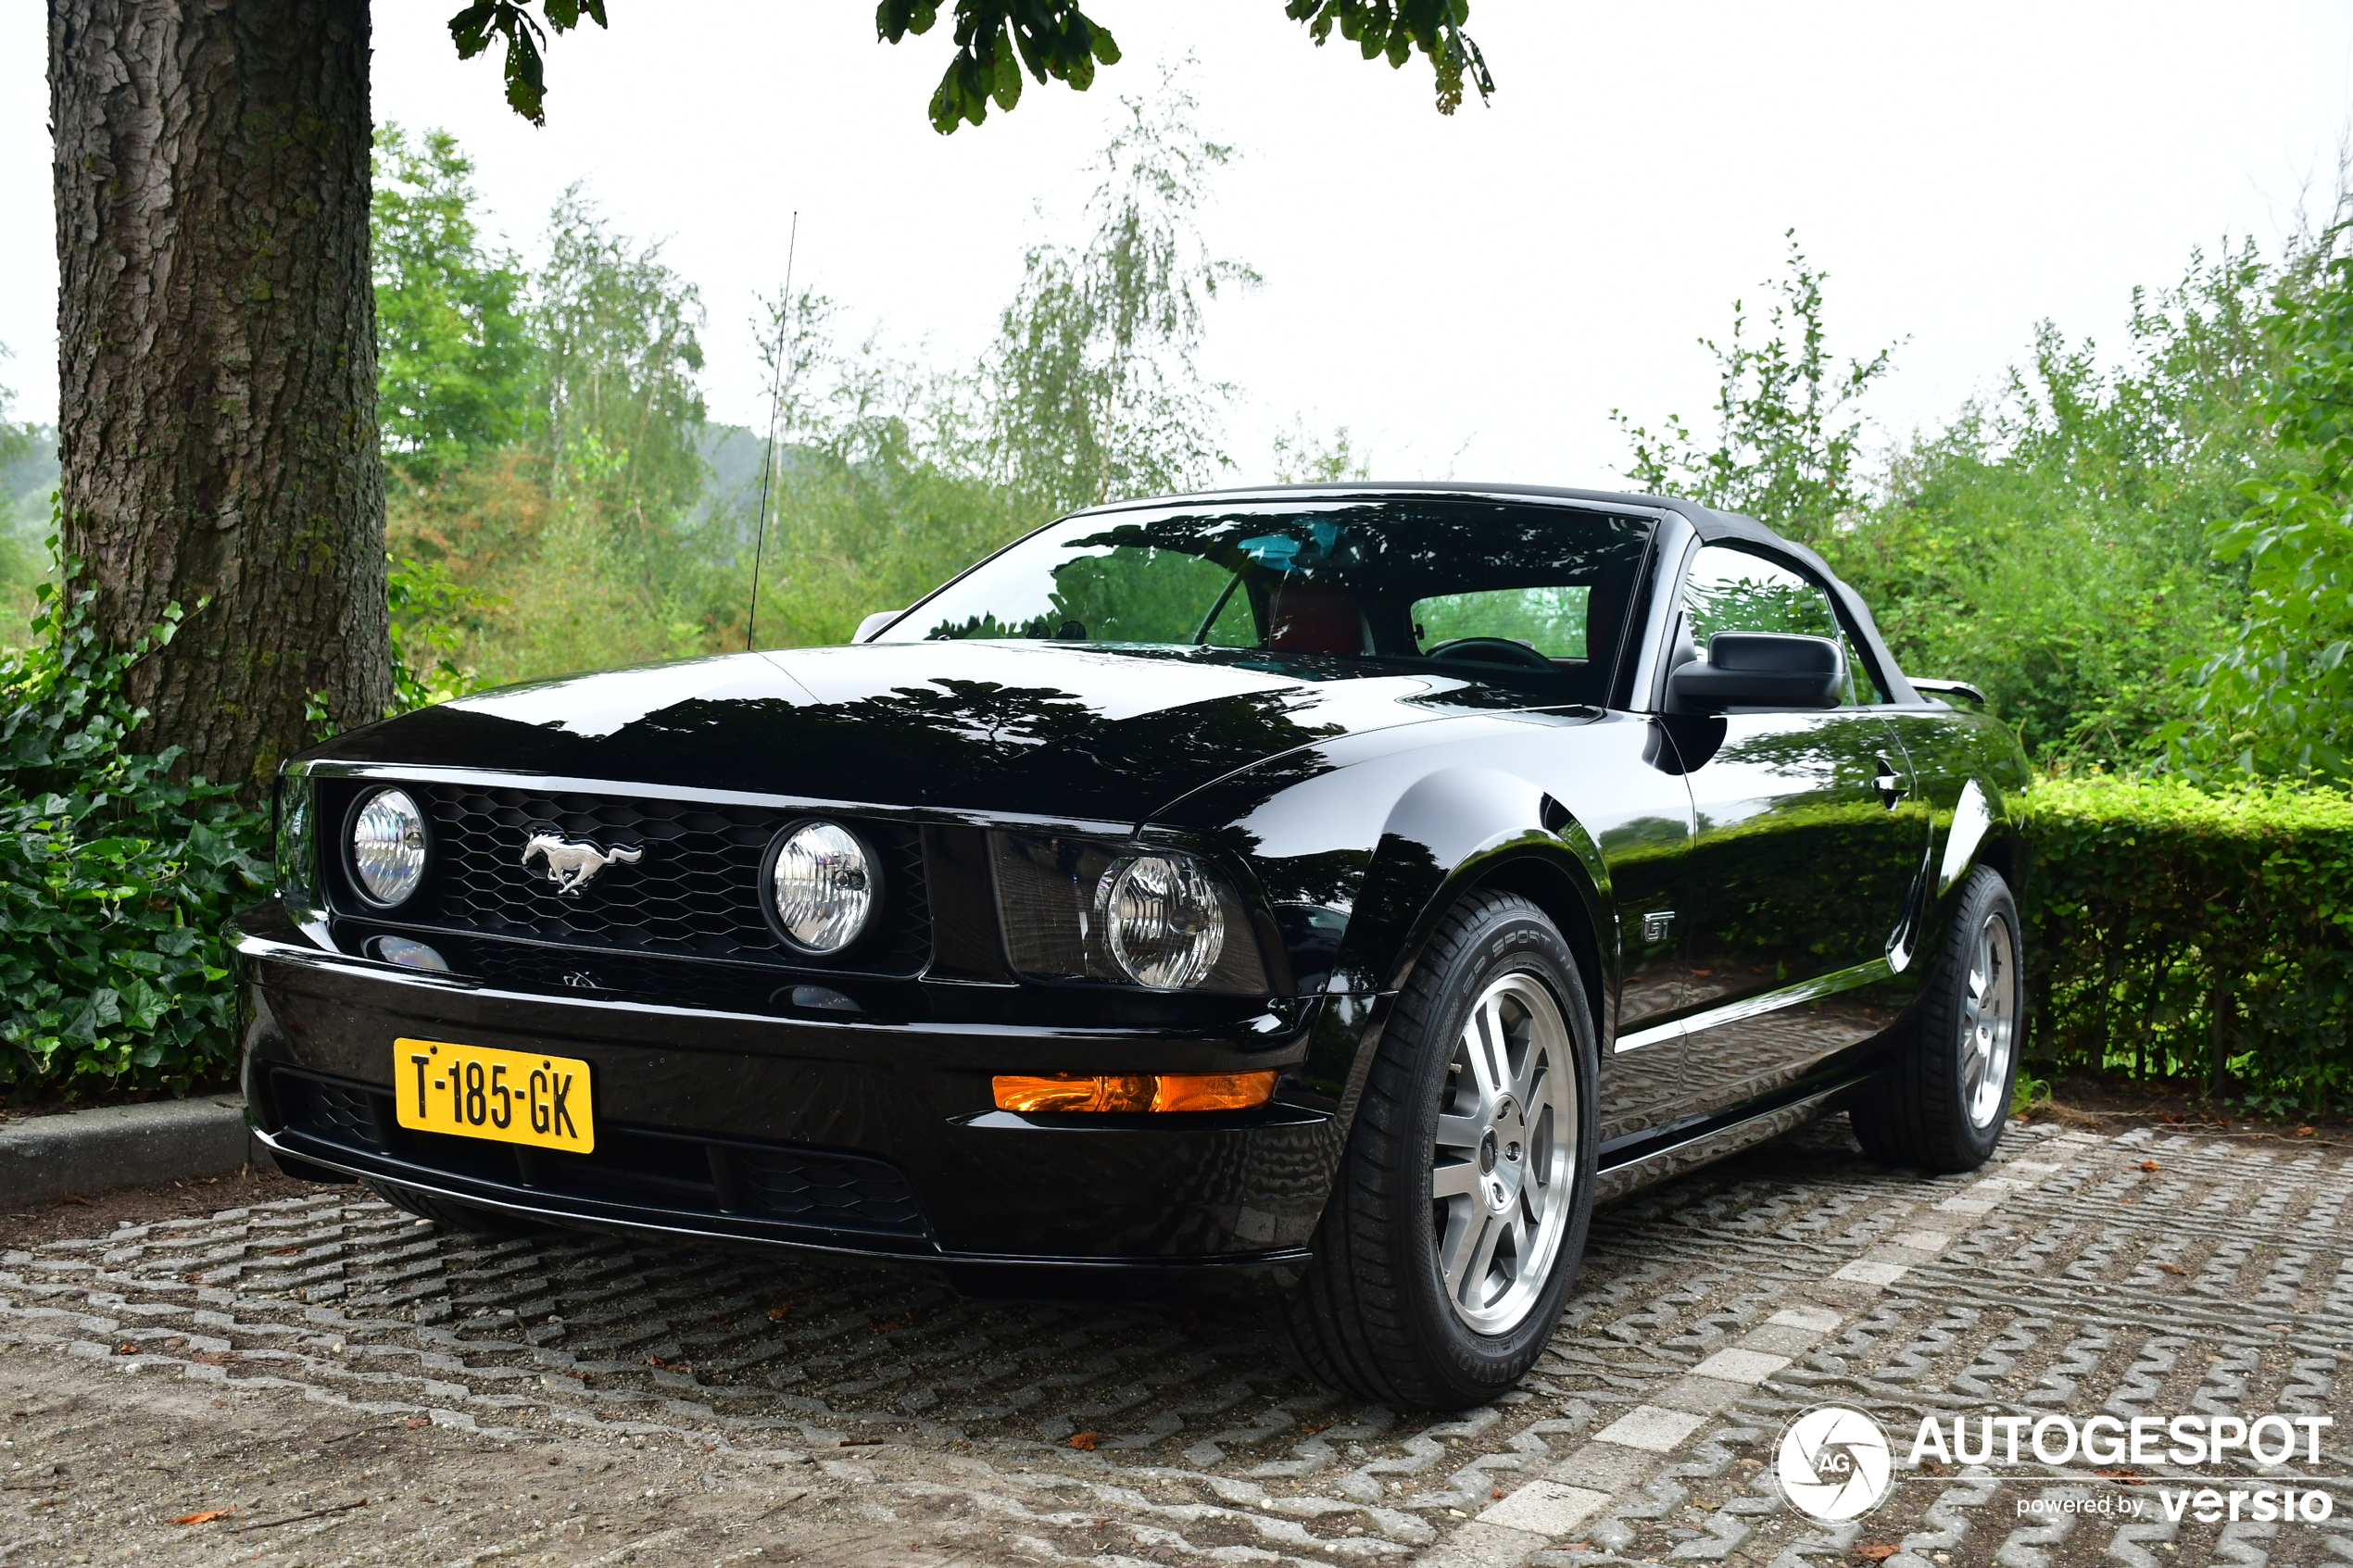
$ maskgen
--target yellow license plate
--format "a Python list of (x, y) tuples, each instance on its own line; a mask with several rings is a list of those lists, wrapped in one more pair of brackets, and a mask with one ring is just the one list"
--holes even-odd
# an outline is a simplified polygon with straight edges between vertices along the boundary
[(584, 1153), (595, 1148), (588, 1062), (575, 1059), (402, 1037), (395, 1042), (395, 1077), (397, 1121), (402, 1127)]

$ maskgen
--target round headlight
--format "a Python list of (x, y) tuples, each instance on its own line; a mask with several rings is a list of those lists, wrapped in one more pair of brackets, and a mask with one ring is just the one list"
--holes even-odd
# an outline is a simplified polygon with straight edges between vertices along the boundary
[(409, 793), (396, 788), (381, 790), (367, 798), (354, 818), (351, 833), (351, 861), (357, 884), (362, 895), (376, 905), (388, 907), (402, 903), (416, 892), (423, 880), (426, 859), (426, 827), (422, 812)]
[(1153, 989), (1175, 990), (1198, 985), (1215, 965), (1225, 944), (1225, 918), (1215, 884), (1189, 857), (1152, 854), (1121, 859), (1106, 872), (1098, 886), (1097, 908), (1114, 959), (1136, 982)]
[(879, 874), (871, 856), (858, 836), (834, 822), (809, 822), (791, 830), (774, 848), (770, 866), (770, 894), (778, 924), (789, 944), (812, 954), (832, 954), (846, 948), (865, 930), (879, 898)]

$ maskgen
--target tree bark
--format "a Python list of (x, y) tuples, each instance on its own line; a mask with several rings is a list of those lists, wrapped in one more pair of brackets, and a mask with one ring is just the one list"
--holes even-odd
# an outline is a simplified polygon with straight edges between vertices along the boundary
[(260, 790), (283, 757), (310, 743), (306, 710), (315, 696), (335, 729), (382, 717), (391, 698), (369, 229), (371, 136), (367, 0), (50, 0), (50, 78), (59, 297), (62, 548), (84, 563), (97, 628), (118, 647), (134, 642), (176, 601), (189, 613), (178, 638), (133, 670), (132, 696), (149, 710), (142, 747), (184, 746), (188, 770)]

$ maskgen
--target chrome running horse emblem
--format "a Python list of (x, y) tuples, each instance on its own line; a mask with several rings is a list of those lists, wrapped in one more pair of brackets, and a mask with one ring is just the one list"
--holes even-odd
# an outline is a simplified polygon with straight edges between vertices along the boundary
[(608, 853), (590, 843), (574, 843), (555, 833), (545, 832), (533, 834), (527, 841), (520, 862), (527, 871), (535, 858), (545, 857), (545, 875), (562, 896), (574, 896), (610, 864), (634, 864), (642, 859), (642, 847), (619, 846)]

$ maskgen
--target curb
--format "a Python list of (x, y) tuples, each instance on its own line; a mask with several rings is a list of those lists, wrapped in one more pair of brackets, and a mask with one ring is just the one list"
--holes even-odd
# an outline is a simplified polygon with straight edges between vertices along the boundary
[(173, 1179), (221, 1174), (252, 1163), (267, 1163), (246, 1131), (242, 1100), (231, 1095), (67, 1111), (0, 1124), (0, 1205), (20, 1205)]

